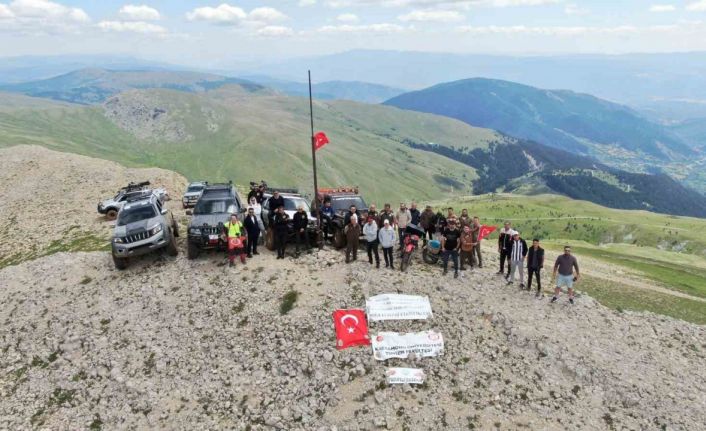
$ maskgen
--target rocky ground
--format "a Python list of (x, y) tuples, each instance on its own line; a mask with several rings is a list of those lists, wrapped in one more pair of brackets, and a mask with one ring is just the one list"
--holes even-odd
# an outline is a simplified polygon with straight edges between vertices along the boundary
[[(186, 260), (184, 237), (179, 238), (180, 256), (151, 255), (134, 261), (127, 271), (115, 271), (108, 252), (59, 252), (39, 258), (63, 235), (66, 223), (84, 225), (107, 236), (111, 228), (95, 212), (95, 201), (136, 176), (155, 178), (172, 191), (182, 189), (185, 179), (163, 170), (128, 170), (112, 163), (29, 147), (0, 150), (6, 171), (0, 171), (1, 220), (13, 229), (4, 228), (0, 255), (37, 241), (43, 253), (21, 255), (20, 262), (0, 269), (0, 429), (16, 430), (137, 429), (339, 430), (588, 429), (648, 429), (693, 430), (706, 428), (706, 331), (704, 327), (653, 314), (610, 311), (586, 295), (579, 298), (575, 306), (538, 299), (507, 285), (494, 272), (497, 257), (489, 243), (485, 253), (489, 268), (464, 273), (462, 278), (441, 277), (440, 268), (415, 261), (408, 273), (371, 268), (364, 259), (346, 266), (341, 253), (328, 249), (296, 259), (277, 260), (266, 250), (243, 266), (228, 268), (221, 254), (207, 253), (194, 261)], [(370, 323), (370, 332), (439, 330), (445, 338), (445, 355), (435, 358), (375, 361), (369, 346), (336, 351), (332, 312), (338, 308), (363, 308), (367, 297), (392, 292), (428, 295), (435, 315), (428, 321)], [(428, 376), (423, 386), (386, 386), (384, 374), (387, 366), (423, 368)], [(46, 218), (42, 202), (22, 201), (22, 197), (39, 193), (57, 216)], [(6, 223), (7, 218), (22, 213), (25, 218)], [(290, 311), (285, 300), (294, 300)]]
[[(657, 315), (612, 312), (585, 295), (572, 308), (565, 301), (552, 305), (503, 284), (490, 268), (467, 273), (458, 280), (440, 277), (438, 269), (416, 261), (408, 274), (370, 268), (366, 261), (345, 265), (339, 252), (325, 250), (313, 255), (278, 262), (269, 252), (233, 269), (217, 254), (206, 255), (195, 261), (155, 255), (134, 263), (125, 273), (114, 270), (107, 252), (63, 253), (2, 269), (0, 298), (1, 335), (0, 428), (7, 429), (146, 429), (468, 429), (701, 429), (706, 423), (705, 328)], [(391, 292), (429, 295), (435, 316), (430, 321), (370, 323), (370, 331), (435, 329), (443, 333), (447, 349), (442, 357), (376, 362), (369, 347), (336, 351), (331, 313), (336, 308), (363, 307), (366, 296)], [(418, 366), (428, 373), (424, 386), (385, 386), (385, 366)], [(281, 315), (282, 298), (291, 290), (300, 294), (291, 311)]]
[(119, 189), (132, 181), (151, 181), (154, 186), (164, 186), (174, 199), (167, 206), (174, 209), (180, 208), (180, 197), (186, 185), (186, 179), (175, 172), (155, 168), (143, 169), (128, 168), (116, 163), (99, 159), (54, 151), (38, 146), (23, 145), (0, 149), (1, 166), (0, 173), (0, 266), (57, 251), (80, 249), (97, 249), (106, 246), (112, 228), (96, 210), (99, 201), (114, 196)]

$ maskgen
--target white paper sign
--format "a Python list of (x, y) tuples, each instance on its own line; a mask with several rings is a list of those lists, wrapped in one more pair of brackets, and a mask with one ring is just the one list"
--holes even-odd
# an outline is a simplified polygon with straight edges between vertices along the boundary
[(443, 354), (444, 344), (443, 338), (440, 333), (433, 331), (422, 331), (424, 332), (410, 333), (382, 332), (372, 338), (372, 347), (375, 359), (380, 360), (386, 360), (390, 358), (407, 358), (411, 352), (420, 357), (431, 357), (438, 356)]
[(386, 372), (386, 384), (423, 384), (425, 377), (423, 370), (411, 368), (389, 368)]
[(368, 320), (374, 321), (391, 320), (403, 320), (426, 319), (432, 317), (432, 312), (430, 303), (428, 297), (410, 295), (394, 294), (384, 294), (371, 297), (366, 302), (366, 309)]

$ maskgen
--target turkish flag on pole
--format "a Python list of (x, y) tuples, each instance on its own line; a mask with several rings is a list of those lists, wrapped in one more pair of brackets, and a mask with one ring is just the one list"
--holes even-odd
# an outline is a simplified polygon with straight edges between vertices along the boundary
[(329, 140), (324, 132), (318, 132), (313, 136), (314, 146), (315, 150), (318, 150), (324, 146), (329, 143)]
[(494, 226), (490, 226), (482, 225), (479, 231), (478, 241), (480, 241), (489, 235), (497, 229), (498, 228)]
[(370, 345), (370, 339), (368, 333), (367, 322), (364, 310), (360, 309), (352, 309), (348, 310), (334, 310), (333, 317), (336, 331), (337, 349), (341, 350), (349, 347), (361, 345)]

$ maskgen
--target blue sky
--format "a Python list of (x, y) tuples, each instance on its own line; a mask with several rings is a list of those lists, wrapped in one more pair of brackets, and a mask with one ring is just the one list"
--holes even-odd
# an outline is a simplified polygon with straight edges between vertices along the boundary
[(325, 54), (352, 49), (384, 49), (509, 54), (660, 52), (706, 50), (706, 0), (669, 1), (603, 0), (336, 0), (159, 1), (0, 0), (0, 56), (99, 53), (122, 54), (192, 65), (227, 67), (249, 60), (265, 61), (297, 56)]

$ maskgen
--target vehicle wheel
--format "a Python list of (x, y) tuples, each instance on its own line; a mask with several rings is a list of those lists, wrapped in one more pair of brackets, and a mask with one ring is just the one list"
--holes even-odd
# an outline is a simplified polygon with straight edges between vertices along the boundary
[(274, 232), (273, 229), (267, 229), (265, 235), (265, 246), (268, 250), (273, 251), (275, 250)]
[(167, 246), (167, 251), (168, 255), (173, 256), (177, 256), (178, 254), (178, 250), (175, 235), (172, 233), (170, 242)]
[(336, 229), (333, 236), (333, 244), (336, 249), (341, 249), (346, 246), (346, 238), (343, 229)]
[(118, 214), (118, 210), (114, 208), (111, 208), (107, 210), (106, 214), (106, 218), (109, 220), (114, 220), (116, 219)]
[(198, 247), (192, 241), (188, 241), (187, 244), (187, 258), (191, 260), (196, 259), (199, 255), (200, 251)]
[(401, 272), (406, 272), (410, 264), (411, 260), (411, 253), (405, 253), (402, 258), (401, 261), (400, 268)]
[(179, 232), (178, 223), (174, 218), (172, 215), (172, 230), (174, 237), (179, 237)]
[(423, 249), (422, 256), (425, 263), (430, 264), (437, 264), (439, 259), (438, 256), (431, 253), (426, 249)]
[(115, 268), (119, 270), (124, 270), (128, 267), (128, 263), (126, 258), (118, 258), (112, 255)]

